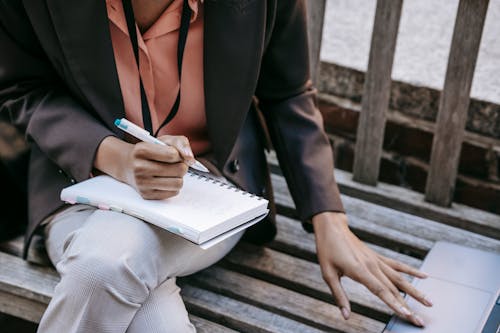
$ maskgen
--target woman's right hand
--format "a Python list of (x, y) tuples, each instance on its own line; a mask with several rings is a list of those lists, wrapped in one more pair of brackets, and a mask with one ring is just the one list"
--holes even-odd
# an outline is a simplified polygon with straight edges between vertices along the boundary
[(134, 144), (127, 143), (115, 137), (108, 137), (104, 139), (98, 149), (94, 165), (98, 169), (132, 186), (146, 199), (165, 199), (177, 195), (183, 186), (183, 177), (186, 173), (190, 164), (194, 163), (194, 157), (187, 138), (180, 136), (165, 136), (157, 137), (168, 145), (163, 146), (156, 144), (141, 142)]

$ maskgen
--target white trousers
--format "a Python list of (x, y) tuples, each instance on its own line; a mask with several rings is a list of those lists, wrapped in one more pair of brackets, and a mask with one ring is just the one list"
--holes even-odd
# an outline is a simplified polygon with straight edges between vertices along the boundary
[(84, 205), (73, 205), (55, 214), (46, 221), (45, 231), (47, 252), (60, 275), (61, 280), (56, 287), (53, 297), (40, 323), (38, 332), (43, 333), (103, 332), (116, 333), (194, 332), (195, 328), (190, 322), (178, 287), (175, 282), (176, 277), (188, 275), (210, 266), (226, 255), (242, 237), (243, 231), (206, 250), (202, 249), (189, 241), (133, 217), (116, 212), (100, 210)]

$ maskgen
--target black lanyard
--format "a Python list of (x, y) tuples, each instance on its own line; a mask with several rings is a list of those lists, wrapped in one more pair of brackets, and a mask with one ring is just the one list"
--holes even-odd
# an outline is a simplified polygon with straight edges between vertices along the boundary
[[(141, 101), (141, 105), (144, 128), (152, 134), (152, 124), (150, 111), (141, 76), (139, 66), (139, 53), (138, 42), (135, 24), (135, 18), (132, 5), (130, 0), (122, 0), (124, 10), (129, 34), (139, 74)], [(187, 0), (183, 0), (183, 4), (181, 20), (181, 24), (179, 32), (179, 36), (177, 54), (178, 66), (179, 88), (178, 94), (174, 104), (172, 107), (170, 112), (165, 119), (160, 125), (154, 134), (155, 138), (160, 130), (160, 129), (169, 123), (174, 118), (178, 111), (180, 103), (180, 87), (182, 68), (184, 50), (186, 42), (192, 11)]]

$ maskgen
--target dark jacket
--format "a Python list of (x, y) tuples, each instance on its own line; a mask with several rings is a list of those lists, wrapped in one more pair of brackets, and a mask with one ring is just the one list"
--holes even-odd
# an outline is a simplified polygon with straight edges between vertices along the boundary
[[(262, 125), (257, 116), (253, 100), (257, 100), (301, 219), (305, 221), (321, 211), (344, 211), (333, 175), (333, 161), (331, 148), (324, 130), (309, 77), (305, 5), (303, 1), (283, 0), (204, 0), (204, 87), (208, 128), (216, 163), (225, 176), (246, 190), (269, 197), (271, 188), (264, 152), (265, 142)], [(122, 138), (123, 134), (113, 126), (113, 121), (124, 116), (124, 108), (113, 53), (105, 5), (105, 0), (0, 0), (0, 112), (9, 114), (11, 121), (26, 134), (31, 146), (28, 193), (29, 217), (26, 245), (43, 219), (63, 204), (59, 199), (60, 189), (89, 177), (97, 148), (104, 138), (111, 135)], [(273, 238), (276, 232), (273, 215), (266, 221), (258, 224), (247, 233), (252, 240), (264, 242)]]

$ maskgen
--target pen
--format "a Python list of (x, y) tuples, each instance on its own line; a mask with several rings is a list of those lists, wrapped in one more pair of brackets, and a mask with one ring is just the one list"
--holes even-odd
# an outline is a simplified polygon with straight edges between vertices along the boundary
[[(145, 130), (129, 121), (124, 118), (120, 119), (116, 119), (115, 124), (117, 127), (133, 136), (142, 141), (145, 142), (162, 145), (166, 145), (167, 144), (158, 139), (150, 135), (150, 133), (146, 130)], [(209, 170), (202, 164), (198, 161), (195, 160), (195, 164), (189, 166), (193, 168), (193, 169), (204, 172), (209, 172)]]

